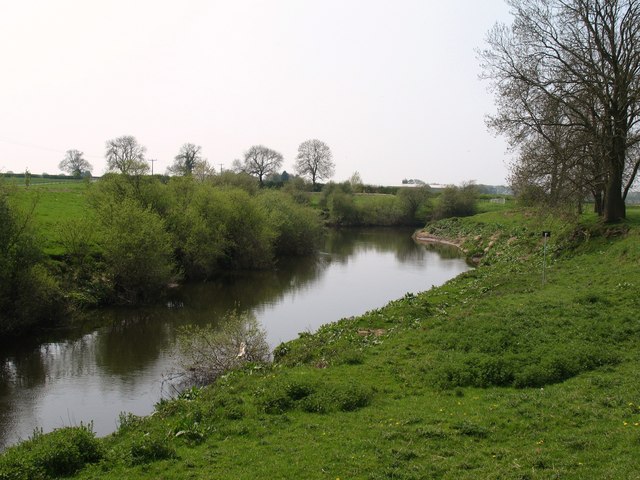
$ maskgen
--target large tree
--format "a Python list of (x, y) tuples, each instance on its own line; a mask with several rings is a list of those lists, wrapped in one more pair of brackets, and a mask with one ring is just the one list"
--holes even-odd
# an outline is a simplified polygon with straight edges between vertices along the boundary
[(168, 169), (171, 174), (186, 176), (192, 175), (198, 163), (202, 162), (201, 150), (201, 146), (197, 146), (192, 143), (184, 143), (180, 149), (179, 153), (175, 156), (173, 164)]
[(254, 145), (245, 153), (243, 162), (234, 161), (234, 170), (245, 172), (251, 175), (257, 176), (261, 187), (265, 176), (278, 171), (283, 162), (283, 156), (278, 152), (262, 145)]
[(148, 172), (149, 166), (145, 159), (144, 155), (146, 150), (145, 146), (141, 146), (133, 136), (121, 136), (106, 142), (106, 151), (105, 155), (107, 162), (108, 169), (111, 171), (119, 172), (125, 175), (136, 176), (142, 175)]
[[(498, 114), (491, 121), (499, 132), (507, 134), (514, 145), (529, 151), (535, 142), (544, 142), (547, 148), (555, 157), (555, 167), (585, 164), (585, 170), (578, 169), (580, 176), (579, 183), (599, 185), (603, 188), (602, 212), (606, 221), (616, 221), (625, 217), (625, 195), (634, 180), (640, 159), (630, 154), (639, 138), (640, 94), (640, 0), (507, 0), (515, 17), (511, 28), (498, 23), (488, 35), (488, 48), (481, 53), (485, 77), (491, 80), (497, 97)], [(558, 146), (550, 136), (551, 131), (556, 138), (563, 138), (562, 156), (554, 153)]]
[(296, 173), (300, 175), (310, 177), (315, 187), (317, 180), (326, 179), (330, 178), (334, 173), (334, 164), (332, 160), (332, 154), (330, 148), (322, 141), (315, 139), (311, 139), (304, 142), (299, 146), (295, 166)]
[(60, 170), (64, 171), (77, 178), (81, 177), (83, 173), (92, 171), (92, 165), (83, 157), (84, 153), (72, 148), (71, 150), (67, 150), (63, 159), (58, 166)]

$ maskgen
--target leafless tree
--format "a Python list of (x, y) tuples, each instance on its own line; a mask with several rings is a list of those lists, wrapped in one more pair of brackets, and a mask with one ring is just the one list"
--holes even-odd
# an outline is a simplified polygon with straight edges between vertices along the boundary
[(182, 146), (178, 155), (174, 158), (174, 162), (168, 169), (169, 173), (176, 175), (188, 176), (192, 174), (197, 164), (203, 160), (201, 153), (201, 146), (197, 146), (192, 143), (184, 143)]
[(238, 160), (234, 160), (233, 165), (234, 170), (244, 172), (258, 177), (260, 186), (263, 186), (264, 177), (278, 171), (283, 162), (283, 156), (278, 152), (262, 145), (254, 145), (245, 153), (243, 163)]
[(195, 179), (200, 181), (204, 181), (208, 178), (212, 177), (215, 173), (213, 168), (206, 159), (201, 158), (195, 161), (191, 174)]
[(132, 136), (121, 136), (106, 142), (106, 151), (105, 155), (107, 162), (108, 169), (111, 171), (119, 172), (125, 175), (136, 176), (142, 175), (148, 172), (149, 166), (145, 159), (144, 155), (146, 148), (138, 144), (137, 140)]
[(84, 172), (90, 172), (92, 169), (92, 165), (83, 157), (83, 153), (75, 149), (67, 150), (63, 159), (58, 166), (59, 169), (66, 172), (75, 177), (81, 177)]
[(310, 177), (315, 187), (317, 180), (328, 179), (334, 174), (334, 164), (332, 160), (332, 153), (329, 147), (322, 141), (315, 139), (311, 139), (304, 142), (299, 146), (295, 166), (296, 173), (300, 175)]
[[(491, 121), (498, 131), (507, 134), (518, 147), (528, 145), (531, 139), (551, 144), (542, 130), (549, 128), (565, 137), (572, 150), (581, 150), (595, 155), (590, 163), (599, 164), (599, 175), (603, 188), (603, 214), (606, 221), (616, 221), (625, 217), (625, 189), (635, 180), (634, 165), (638, 161), (628, 155), (638, 140), (640, 109), (640, 0), (507, 0), (515, 17), (511, 28), (498, 23), (488, 34), (488, 49), (481, 52), (485, 77), (491, 81), (497, 100), (498, 114)], [(557, 114), (549, 116), (550, 108)]]
[(212, 383), (221, 376), (248, 363), (267, 363), (270, 359), (270, 349), (266, 339), (266, 333), (254, 316), (233, 311), (221, 319), (220, 326), (186, 326), (181, 329), (178, 338), (179, 350), (175, 371), (166, 379), (182, 386), (207, 385)]

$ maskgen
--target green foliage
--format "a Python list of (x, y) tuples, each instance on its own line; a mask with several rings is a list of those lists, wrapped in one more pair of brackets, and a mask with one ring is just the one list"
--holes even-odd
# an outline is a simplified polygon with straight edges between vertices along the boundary
[(323, 189), (317, 205), (326, 212), (330, 224), (341, 226), (378, 226), (417, 225), (422, 226), (430, 215), (432, 208), (430, 200), (431, 194), (428, 187), (393, 189), (392, 193), (362, 193), (354, 194), (352, 184), (348, 182), (338, 184), (328, 183)]
[(16, 333), (26, 329), (43, 320), (53, 321), (61, 306), (61, 296), (57, 282), (49, 273), (42, 263), (43, 257), (40, 246), (40, 242), (32, 226), (33, 204), (30, 211), (24, 212), (12, 205), (5, 190), (0, 186), (0, 257), (0, 334)]
[(95, 463), (102, 458), (102, 449), (90, 426), (81, 426), (79, 427), (67, 427), (56, 430), (50, 434), (44, 435), (36, 431), (30, 440), (8, 450), (0, 458), (0, 480), (26, 480), (51, 479), (72, 475), (89, 463)]
[(256, 177), (244, 172), (237, 173), (229, 170), (227, 170), (218, 175), (213, 176), (211, 179), (211, 185), (218, 187), (231, 187), (238, 188), (245, 191), (251, 195), (255, 195), (259, 189), (259, 183)]
[(263, 192), (256, 198), (267, 214), (267, 223), (275, 230), (274, 247), (277, 256), (310, 254), (316, 249), (323, 234), (323, 228), (319, 217), (316, 212), (299, 204), (290, 196), (285, 193), (271, 190)]
[(292, 178), (285, 182), (282, 188), (282, 191), (288, 194), (299, 204), (306, 205), (310, 203), (310, 198), (312, 186), (306, 183), (303, 178), (297, 176)]
[(128, 463), (133, 466), (145, 464), (157, 461), (171, 458), (175, 456), (175, 449), (169, 444), (168, 439), (157, 434), (145, 435), (131, 442), (128, 452)]
[(114, 293), (119, 300), (126, 302), (139, 302), (150, 298), (164, 288), (173, 279), (173, 269), (171, 239), (165, 229), (164, 221), (155, 213), (148, 208), (143, 207), (133, 199), (126, 198), (120, 202), (114, 204), (99, 217), (103, 231), (101, 238), (101, 244), (104, 254), (105, 271), (113, 285)]
[(275, 236), (273, 228), (269, 225), (266, 213), (248, 193), (237, 189), (226, 189), (222, 191), (223, 196), (217, 206), (223, 218), (227, 241), (222, 266), (226, 269), (259, 269), (271, 266), (274, 258), (273, 243)]
[(478, 194), (476, 186), (471, 182), (460, 187), (454, 186), (447, 186), (440, 195), (433, 213), (434, 219), (440, 219), (452, 217), (462, 217), (474, 215), (476, 212), (476, 202)]
[(288, 411), (298, 408), (304, 412), (325, 414), (332, 412), (350, 412), (369, 406), (373, 397), (373, 392), (370, 387), (357, 384), (329, 383), (323, 382), (314, 383), (308, 380), (290, 379), (269, 384), (261, 389), (257, 394), (259, 408), (267, 414), (282, 414)]
[(403, 216), (407, 223), (414, 223), (418, 225), (424, 225), (430, 216), (432, 207), (429, 201), (432, 196), (430, 188), (426, 186), (421, 187), (407, 188), (402, 188), (398, 190), (397, 196)]

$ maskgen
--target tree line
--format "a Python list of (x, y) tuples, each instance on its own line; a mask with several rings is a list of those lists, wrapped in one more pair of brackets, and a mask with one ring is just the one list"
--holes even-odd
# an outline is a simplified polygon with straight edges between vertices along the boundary
[(487, 48), (479, 53), (483, 63), (483, 76), (490, 81), (496, 96), (497, 113), (489, 118), (490, 127), (507, 137), (518, 155), (512, 167), (511, 182), (515, 193), (552, 204), (581, 203), (585, 197), (592, 196), (596, 211), (609, 223), (626, 217), (625, 200), (636, 179), (640, 162), (640, 0), (508, 0), (514, 19), (512, 25), (497, 24), (488, 34)]
[[(145, 157), (146, 148), (138, 143), (134, 136), (125, 135), (107, 141), (105, 153), (108, 171), (131, 176), (138, 176), (148, 174), (150, 169), (149, 162), (155, 162), (154, 158), (147, 161)], [(332, 152), (327, 144), (317, 139), (310, 139), (300, 144), (294, 166), (297, 174), (310, 180), (314, 189), (320, 180), (326, 180), (333, 176), (335, 169)], [(262, 187), (267, 177), (279, 171), (284, 161), (282, 154), (264, 145), (254, 145), (245, 152), (242, 161), (237, 159), (233, 161), (232, 168), (236, 173), (244, 172), (256, 177)], [(214, 169), (203, 155), (201, 146), (186, 142), (181, 147), (173, 162), (167, 169), (167, 174), (174, 176), (193, 176), (201, 180), (214, 174)], [(66, 152), (64, 158), (59, 164), (59, 169), (75, 177), (90, 175), (93, 167), (79, 150), (71, 149)]]

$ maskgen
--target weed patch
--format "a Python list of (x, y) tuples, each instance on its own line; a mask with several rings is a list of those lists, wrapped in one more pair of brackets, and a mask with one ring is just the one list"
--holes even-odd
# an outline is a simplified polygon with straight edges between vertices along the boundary
[(88, 464), (98, 462), (102, 457), (102, 449), (92, 430), (91, 426), (81, 426), (79, 427), (67, 427), (59, 429), (49, 434), (44, 435), (36, 431), (31, 439), (6, 451), (0, 458), (0, 480), (23, 480), (45, 479), (71, 476)]

